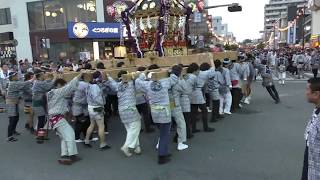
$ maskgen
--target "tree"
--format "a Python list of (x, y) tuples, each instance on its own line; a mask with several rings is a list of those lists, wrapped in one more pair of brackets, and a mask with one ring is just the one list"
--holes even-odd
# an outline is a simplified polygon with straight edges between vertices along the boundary
[(245, 39), (243, 42), (243, 44), (246, 44), (244, 45), (252, 43), (252, 40), (250, 39)]
[(265, 48), (265, 44), (261, 42), (257, 45), (257, 49), (261, 49), (261, 50)]
[(231, 50), (231, 48), (229, 44), (225, 44), (224, 47), (225, 50)]
[(237, 51), (239, 47), (237, 46), (239, 45), (233, 44), (231, 45), (230, 46), (230, 50), (235, 51)]

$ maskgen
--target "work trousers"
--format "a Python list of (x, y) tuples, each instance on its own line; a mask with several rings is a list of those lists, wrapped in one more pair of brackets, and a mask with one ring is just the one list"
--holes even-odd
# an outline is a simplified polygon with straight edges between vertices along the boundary
[(237, 109), (241, 108), (239, 107), (240, 101), (242, 97), (241, 88), (232, 88), (231, 93), (232, 97), (232, 101), (231, 110), (234, 111)]
[(44, 128), (44, 127), (46, 123), (46, 117), (44, 116), (38, 116), (37, 128), (38, 130)]
[(192, 134), (191, 118), (191, 112), (184, 112), (183, 114), (185, 121), (186, 125), (186, 129), (187, 137), (190, 138)]
[(301, 180), (308, 180), (308, 146), (305, 147), (304, 156), (303, 167)]
[(158, 126), (160, 131), (159, 142), (158, 155), (161, 156), (165, 156), (169, 154), (169, 143), (170, 133), (171, 123), (159, 123)]
[(9, 122), (8, 129), (7, 134), (8, 132), (7, 137), (9, 137), (13, 136), (13, 135), (16, 131), (16, 127), (19, 120), (19, 116), (11, 116), (13, 117), (9, 117)]
[(212, 103), (212, 112), (211, 121), (216, 121), (219, 115), (220, 104), (220, 100), (213, 100)]
[(222, 114), (225, 112), (230, 112), (232, 103), (232, 96), (230, 91), (229, 91), (225, 94), (220, 94), (220, 100), (219, 113)]
[(176, 123), (177, 127), (176, 125), (177, 129), (178, 139), (177, 138), (178, 143), (182, 143), (187, 141), (186, 124), (183, 114), (181, 110), (181, 107), (180, 110), (173, 110), (172, 114)]
[(139, 121), (136, 121), (128, 123), (124, 123), (125, 128), (127, 133), (125, 142), (123, 146), (126, 147), (133, 149), (134, 149), (139, 146), (140, 146), (139, 139), (140, 132), (141, 128), (141, 120), (137, 120)]
[(61, 156), (70, 156), (78, 154), (78, 152), (75, 140), (75, 134), (73, 129), (65, 119), (62, 119), (56, 124), (54, 128), (59, 136), (61, 140)]
[(315, 79), (317, 76), (318, 72), (318, 68), (316, 68), (312, 69), (312, 71)]
[(191, 104), (191, 108), (192, 122), (192, 129), (194, 132), (197, 128), (196, 127), (197, 119), (198, 109), (200, 108), (202, 116), (203, 127), (205, 131), (206, 130), (208, 129), (208, 121), (207, 117), (208, 113), (206, 106), (206, 104)]
[(211, 97), (209, 93), (205, 93), (206, 107), (210, 108), (211, 110)]
[(117, 95), (108, 95), (106, 99), (105, 110), (105, 112), (111, 116), (111, 115), (115, 115), (118, 114), (118, 99)]
[(274, 85), (270, 85), (272, 86), (266, 86), (266, 88), (271, 97), (276, 101), (279, 101), (280, 99), (277, 91)]
[(85, 138), (87, 130), (90, 125), (90, 120), (89, 116), (79, 115), (81, 116), (76, 116), (75, 129), (75, 139), (77, 140), (81, 138), (81, 134), (82, 134), (84, 138)]
[(151, 128), (152, 120), (152, 119), (149, 106), (147, 103), (143, 103), (143, 104), (136, 105), (137, 109), (139, 113), (142, 117), (144, 121), (145, 129), (148, 130)]
[(297, 68), (298, 79), (301, 79), (299, 78), (304, 77), (304, 71), (302, 67), (298, 67), (300, 68)]

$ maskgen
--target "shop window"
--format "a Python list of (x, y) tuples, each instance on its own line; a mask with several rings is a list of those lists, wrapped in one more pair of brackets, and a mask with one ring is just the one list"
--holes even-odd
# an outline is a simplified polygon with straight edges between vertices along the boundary
[(46, 29), (61, 29), (66, 28), (66, 24), (67, 24), (66, 20), (66, 16), (65, 12), (64, 5), (62, 2), (58, 1), (47, 1), (44, 3), (44, 7), (45, 23)]
[(67, 21), (75, 21), (90, 22), (97, 21), (96, 14), (96, 0), (78, 0), (76, 1), (64, 1), (67, 12)]
[(50, 49), (48, 49), (48, 52), (43, 52), (45, 53), (49, 53), (49, 59), (55, 61), (59, 60), (60, 59), (72, 58), (76, 60), (79, 60), (80, 58), (80, 54), (82, 53), (86, 53), (91, 54), (91, 52), (93, 52), (92, 42), (80, 42), (82, 43), (74, 42), (70, 42), (66, 43), (52, 43)]
[(51, 29), (65, 29), (67, 26), (67, 22), (72, 21), (79, 22), (77, 21), (88, 22), (94, 22), (97, 20), (96, 13), (96, 0), (76, 0), (78, 1), (70, 0), (56, 0), (54, 1), (45, 1), (33, 2), (27, 3), (28, 8), (29, 22), (30, 29), (31, 31)]
[(43, 7), (43, 2), (29, 2), (31, 3), (27, 3), (27, 8), (29, 21), (29, 25), (30, 31), (45, 30), (44, 16)]
[(11, 23), (11, 16), (10, 9), (8, 8), (3, 8), (5, 9), (0, 9), (0, 25), (12, 24)]

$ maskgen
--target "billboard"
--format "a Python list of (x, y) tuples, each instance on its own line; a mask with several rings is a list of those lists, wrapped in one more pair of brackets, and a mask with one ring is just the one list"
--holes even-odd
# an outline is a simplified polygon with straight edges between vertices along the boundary
[(290, 5), (292, 6), (288, 6), (287, 12), (288, 12), (287, 18), (288, 22), (292, 21), (296, 18), (297, 14), (297, 10), (298, 10), (297, 6)]
[(120, 23), (108, 23), (88, 22), (68, 22), (68, 28), (67, 26), (68, 32), (68, 37), (71, 39), (113, 39), (120, 38), (121, 32), (120, 33), (121, 30)]

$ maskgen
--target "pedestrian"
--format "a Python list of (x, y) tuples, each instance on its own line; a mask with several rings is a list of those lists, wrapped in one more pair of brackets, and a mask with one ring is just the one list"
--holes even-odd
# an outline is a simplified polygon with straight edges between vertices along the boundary
[(136, 89), (141, 91), (147, 95), (151, 109), (151, 113), (153, 121), (158, 125), (160, 132), (159, 139), (157, 147), (158, 147), (158, 164), (163, 164), (167, 163), (171, 160), (169, 152), (169, 140), (171, 124), (171, 113), (169, 96), (168, 91), (171, 88), (177, 83), (180, 76), (182, 72), (173, 72), (169, 78), (161, 79), (155, 79), (157, 78), (152, 79), (152, 72), (150, 76), (151, 80), (146, 82), (146, 75), (143, 73), (140, 74), (136, 81)]
[[(83, 80), (80, 80), (79, 84), (73, 95), (72, 102), (72, 114), (75, 118), (75, 136), (76, 142), (83, 142), (84, 139), (86, 135), (87, 130), (90, 124), (90, 120), (88, 110), (88, 106), (86, 94), (89, 84)], [(81, 134), (83, 135), (83, 139), (81, 139)]]
[(298, 78), (299, 80), (302, 76), (303, 79), (304, 75), (303, 73), (305, 72), (303, 70), (306, 62), (306, 58), (304, 54), (301, 52), (299, 52), (297, 56), (295, 58), (295, 60), (294, 60), (297, 65)]
[[(232, 101), (231, 112), (235, 112), (236, 110), (241, 108), (241, 106), (240, 102), (242, 97), (241, 86), (240, 78), (241, 68), (239, 63), (238, 63), (234, 60), (230, 61), (229, 59), (225, 59), (224, 63), (224, 67), (228, 68), (230, 72), (230, 76), (232, 88), (231, 91), (232, 97)], [(243, 57), (238, 57), (238, 59), (241, 59)]]
[(62, 79), (56, 79), (54, 83), (54, 89), (50, 90), (47, 94), (48, 109), (49, 121), (51, 128), (56, 131), (57, 135), (61, 138), (61, 158), (57, 161), (63, 165), (70, 165), (77, 161), (82, 160), (78, 156), (78, 152), (75, 140), (75, 135), (73, 129), (64, 116), (68, 110), (68, 103), (65, 97), (70, 96), (76, 89), (79, 83), (79, 80), (82, 75), (82, 73), (68, 83)]
[(279, 78), (279, 84), (283, 85), (285, 84), (286, 76), (286, 61), (284, 57), (280, 57), (278, 60), (277, 66)]
[(197, 77), (196, 75), (199, 69), (199, 66), (196, 64), (191, 64), (187, 69), (187, 74), (184, 75), (183, 78), (185, 80), (186, 86), (187, 89), (184, 91), (181, 97), (181, 105), (183, 113), (186, 123), (186, 127), (187, 137), (188, 139), (193, 138), (192, 125), (191, 103), (191, 97), (192, 93), (196, 86)]
[(280, 101), (280, 99), (277, 91), (274, 84), (272, 75), (272, 71), (270, 67), (268, 66), (266, 61), (262, 61), (262, 65), (263, 65), (260, 70), (261, 71), (261, 75), (263, 79), (262, 81), (262, 85), (266, 88), (271, 97), (274, 99), (276, 104), (278, 104)]
[(250, 75), (250, 72), (249, 61), (247, 57), (242, 57), (244, 58), (241, 58), (239, 63), (240, 65), (240, 80), (241, 88), (243, 96), (241, 100), (241, 102), (246, 104), (250, 104), (249, 99), (250, 92), (250, 88), (248, 80)]
[(120, 148), (124, 155), (128, 157), (132, 157), (133, 153), (137, 154), (141, 154), (141, 148), (139, 138), (141, 127), (141, 117), (136, 107), (135, 87), (133, 81), (132, 74), (129, 74), (125, 71), (119, 71), (118, 76), (119, 82), (114, 81), (111, 77), (108, 77), (108, 81), (105, 84), (115, 91), (117, 92), (118, 100), (119, 104), (118, 105), (120, 119), (123, 124), (125, 128), (127, 133), (125, 142), (121, 148)]
[(215, 76), (215, 69), (211, 68), (210, 64), (206, 63), (202, 63), (199, 68), (200, 70), (197, 76), (196, 85), (191, 97), (191, 104), (192, 124), (192, 129), (193, 133), (201, 132), (197, 128), (196, 129), (198, 109), (202, 110), (201, 111), (203, 127), (204, 132), (211, 132), (215, 131), (215, 129), (208, 126), (208, 113), (206, 105), (206, 102), (204, 98), (204, 89), (205, 85), (209, 79)]
[(320, 135), (319, 131), (320, 123), (320, 115), (319, 117), (320, 109), (320, 78), (312, 78), (308, 80), (308, 84), (306, 90), (306, 95), (308, 102), (313, 104), (316, 106), (315, 107), (307, 125), (306, 128), (304, 136), (305, 136), (306, 144), (304, 155), (303, 167), (302, 176), (301, 180), (319, 180), (320, 178), (320, 170), (319, 166), (320, 162), (320, 153), (319, 155), (320, 147)]
[[(137, 109), (141, 116), (142, 116), (145, 128), (145, 132), (147, 133), (151, 133), (155, 131), (153, 127), (152, 129), (152, 120), (150, 111), (150, 107), (147, 101), (147, 98), (143, 92), (136, 90), (136, 103)], [(138, 72), (143, 72), (147, 69), (144, 67), (140, 67), (136, 70), (138, 70)]]
[(0, 113), (4, 113), (5, 111), (5, 100), (8, 84), (9, 80), (4, 78), (1, 78), (0, 76)]
[(105, 133), (104, 114), (105, 97), (104, 97), (102, 89), (101, 89), (103, 77), (101, 72), (97, 71), (95, 71), (92, 76), (93, 76), (93, 80), (90, 83), (88, 88), (87, 89), (87, 96), (88, 110), (90, 118), (90, 125), (87, 130), (86, 134), (85, 143), (84, 143), (86, 147), (92, 147), (90, 144), (90, 138), (95, 127), (96, 125), (98, 128), (98, 132), (100, 143), (99, 149), (102, 150), (110, 149), (110, 146), (106, 143), (105, 138)]
[(254, 80), (256, 76), (257, 72), (255, 68), (254, 63), (252, 59), (248, 59), (249, 73), (248, 80), (247, 78), (246, 88), (247, 96), (244, 102), (244, 103), (249, 104), (250, 104), (252, 96), (252, 83)]
[[(31, 83), (30, 82), (29, 87), (26, 87), (27, 91), (25, 91), (23, 95), (24, 101), (24, 110), (26, 115), (27, 113), (27, 120), (25, 126), (25, 127), (28, 131), (29, 129), (32, 135), (34, 133), (33, 122), (33, 118), (32, 101), (32, 89), (33, 83)], [(27, 72), (24, 76), (24, 81), (29, 81), (33, 79), (34, 77), (32, 76), (34, 76), (32, 72)]]
[(317, 77), (320, 64), (320, 53), (315, 50), (312, 52), (311, 59), (311, 63), (312, 71), (315, 79)]
[(39, 69), (35, 69), (34, 71), (34, 75), (35, 79), (32, 89), (32, 108), (34, 115), (36, 118), (36, 124), (34, 125), (34, 129), (38, 131), (44, 127), (46, 123), (47, 107), (47, 100), (46, 93), (50, 91), (53, 87), (53, 85), (56, 79), (47, 79), (46, 81), (45, 72)]
[(7, 139), (8, 142), (13, 142), (18, 140), (14, 137), (20, 135), (16, 130), (17, 125), (19, 120), (19, 101), (20, 93), (27, 92), (29, 87), (30, 89), (30, 84), (32, 84), (32, 80), (28, 81), (19, 81), (17, 72), (10, 72), (9, 75), (9, 81), (6, 98), (6, 105), (7, 113), (9, 120)]
[[(185, 144), (187, 140), (186, 125), (186, 123), (183, 114), (181, 104), (181, 97), (184, 91), (186, 91), (186, 84), (184, 79), (180, 78), (176, 84), (170, 89), (169, 90), (169, 95), (171, 112), (172, 116), (174, 119), (176, 123), (177, 133), (175, 137), (177, 144), (178, 142), (177, 149), (177, 150), (181, 151), (187, 149), (189, 146)], [(176, 65), (172, 67), (172, 71), (175, 72), (182, 72), (182, 67), (178, 65)]]
[(9, 77), (9, 73), (11, 72), (9, 69), (8, 65), (4, 63), (2, 65), (1, 63), (0, 78), (5, 79), (9, 80), (8, 79)]
[(230, 73), (228, 68), (222, 67), (222, 64), (220, 60), (217, 60), (213, 63), (215, 63), (216, 71), (217, 71), (221, 74), (221, 78), (222, 78), (220, 82), (219, 91), (220, 98), (219, 102), (220, 102), (219, 108), (219, 112), (220, 116), (224, 114), (231, 115), (232, 113), (231, 114), (232, 97), (230, 89), (232, 87), (230, 77)]

